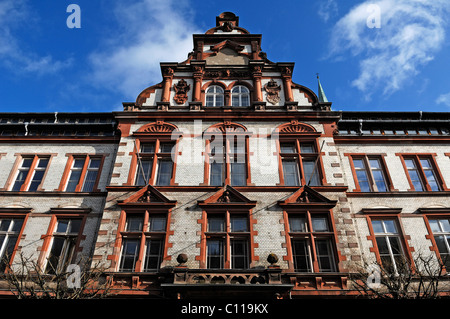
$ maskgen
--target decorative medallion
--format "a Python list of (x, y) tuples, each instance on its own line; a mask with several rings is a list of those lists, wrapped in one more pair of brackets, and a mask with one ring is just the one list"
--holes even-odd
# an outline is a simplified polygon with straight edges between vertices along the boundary
[(264, 85), (264, 88), (267, 93), (267, 98), (266, 96), (267, 101), (274, 105), (278, 103), (280, 100), (279, 92), (281, 91), (281, 87), (282, 86), (278, 85), (273, 79)]
[(183, 79), (181, 79), (178, 83), (173, 86), (176, 93), (174, 97), (175, 102), (178, 104), (184, 104), (187, 100), (188, 98), (187, 93), (190, 89), (190, 85)]

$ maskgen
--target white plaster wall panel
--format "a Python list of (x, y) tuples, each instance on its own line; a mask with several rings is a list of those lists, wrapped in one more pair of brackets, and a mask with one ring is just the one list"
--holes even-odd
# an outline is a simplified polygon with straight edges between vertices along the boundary
[(156, 102), (160, 102), (162, 98), (162, 89), (155, 89), (155, 92), (150, 94), (149, 96), (143, 104), (143, 106), (156, 106)]
[(305, 94), (298, 89), (292, 89), (292, 90), (294, 101), (297, 101), (299, 106), (311, 106), (312, 104), (305, 95)]
[(204, 166), (205, 156), (201, 154), (205, 151), (205, 142), (201, 136), (195, 136), (193, 137), (184, 137), (179, 140), (178, 149), (179, 154), (176, 157), (176, 162), (175, 183), (181, 186), (200, 185), (204, 180)]

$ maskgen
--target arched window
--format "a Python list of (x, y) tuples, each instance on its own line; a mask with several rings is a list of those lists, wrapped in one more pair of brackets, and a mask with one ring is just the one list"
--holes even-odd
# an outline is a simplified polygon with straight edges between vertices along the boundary
[(244, 86), (240, 85), (233, 87), (231, 92), (232, 94), (232, 106), (249, 106), (250, 104), (250, 96), (248, 88)]
[(216, 85), (211, 85), (213, 86), (208, 87), (206, 91), (206, 106), (218, 107), (223, 106), (224, 106), (224, 91), (221, 87)]

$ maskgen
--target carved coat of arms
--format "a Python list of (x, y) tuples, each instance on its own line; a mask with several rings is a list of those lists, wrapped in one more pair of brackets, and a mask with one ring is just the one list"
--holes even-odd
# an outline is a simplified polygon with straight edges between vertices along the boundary
[(280, 100), (279, 91), (280, 93), (281, 87), (281, 86), (277, 84), (277, 82), (272, 79), (267, 83), (264, 86), (264, 88), (267, 93), (267, 98), (266, 96), (267, 101), (271, 103), (272, 104), (277, 104)]
[(190, 89), (190, 85), (183, 79), (181, 79), (178, 83), (173, 86), (175, 91), (175, 94), (174, 99), (177, 104), (183, 104), (187, 101), (188, 97), (187, 93)]

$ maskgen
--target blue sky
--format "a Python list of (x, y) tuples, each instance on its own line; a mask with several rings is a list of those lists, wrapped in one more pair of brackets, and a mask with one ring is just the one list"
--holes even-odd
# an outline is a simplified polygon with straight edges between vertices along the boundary
[[(215, 17), (225, 11), (231, 11), (240, 17), (240, 25), (253, 33), (262, 34), (262, 48), (272, 62), (295, 62), (293, 81), (309, 87), (317, 93), (317, 73), (334, 110), (357, 111), (450, 111), (450, 28), (446, 18), (450, 12), (450, 0), (383, 0), (359, 1), (317, 0), (251, 1), (151, 0), (76, 0), (64, 1), (0, 0), (0, 112), (105, 112), (122, 110), (122, 102), (131, 102), (145, 88), (161, 81), (159, 62), (182, 62), (193, 48), (192, 34), (205, 32), (215, 25)], [(77, 4), (81, 10), (81, 28), (68, 28), (66, 22), (71, 13), (65, 12), (70, 4)]]

